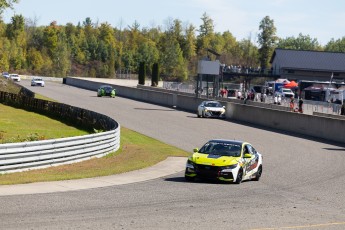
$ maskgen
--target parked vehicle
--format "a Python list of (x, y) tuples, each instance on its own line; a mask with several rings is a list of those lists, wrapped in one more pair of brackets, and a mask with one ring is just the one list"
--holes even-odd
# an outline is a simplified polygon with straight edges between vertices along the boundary
[(262, 169), (263, 159), (261, 154), (255, 150), (253, 146), (249, 143), (241, 141), (231, 140), (215, 139), (207, 142), (200, 150), (196, 148), (193, 153), (188, 159), (186, 164), (185, 177), (186, 181), (192, 181), (197, 178), (218, 180), (222, 181), (240, 184), (243, 180), (253, 180), (258, 181), (262, 174)]
[(257, 85), (253, 86), (252, 86), (249, 91), (249, 99), (254, 100), (256, 97), (257, 99), (258, 101), (261, 97), (261, 95), (264, 89), (263, 90), (263, 86)]
[(228, 90), (227, 95), (228, 98), (236, 99), (237, 98), (238, 90), (236, 89), (228, 89), (227, 92)]
[(276, 92), (276, 96), (286, 97), (287, 98), (293, 98), (294, 96), (294, 94), (292, 90), (287, 88), (281, 88), (277, 91)]

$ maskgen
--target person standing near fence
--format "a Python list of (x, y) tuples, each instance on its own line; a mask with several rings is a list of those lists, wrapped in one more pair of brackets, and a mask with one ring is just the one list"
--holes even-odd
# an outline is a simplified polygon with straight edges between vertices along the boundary
[(277, 102), (278, 105), (281, 105), (282, 101), (281, 95), (278, 95)]
[(301, 114), (303, 111), (303, 100), (301, 97), (298, 102), (298, 110)]
[(290, 104), (290, 111), (293, 111), (294, 109), (294, 99), (295, 98), (291, 97)]
[(277, 104), (278, 102), (278, 98), (276, 94), (274, 96), (274, 104)]
[(340, 115), (345, 115), (345, 105), (344, 100), (341, 107), (341, 108), (340, 112), (341, 110)]

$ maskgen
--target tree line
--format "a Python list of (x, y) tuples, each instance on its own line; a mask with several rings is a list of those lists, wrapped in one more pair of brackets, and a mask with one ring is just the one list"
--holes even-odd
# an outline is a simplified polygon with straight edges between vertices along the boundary
[[(62, 25), (52, 22), (46, 26), (37, 26), (35, 20), (27, 19), (22, 15), (16, 15), (12, 17), (10, 22), (6, 24), (0, 18), (0, 70), (36, 75), (61, 77), (70, 76), (80, 76), (114, 78), (116, 73), (138, 73), (140, 63), (145, 63), (147, 75), (152, 75), (152, 67), (159, 65), (159, 77), (166, 80), (184, 81), (197, 74), (197, 65), (199, 60), (209, 55), (209, 50), (218, 53), (220, 62), (229, 65), (237, 65), (249, 67), (259, 67), (263, 69), (270, 68), (269, 61), (275, 48), (282, 48), (300, 50), (313, 50), (322, 51), (345, 52), (345, 38), (329, 41), (325, 46), (321, 46), (316, 39), (300, 33), (298, 37), (279, 38), (276, 34), (277, 29), (274, 24), (274, 20), (267, 16), (262, 19), (259, 24), (259, 32), (256, 38), (249, 37), (238, 41), (230, 31), (220, 32), (215, 32), (213, 20), (205, 13), (201, 17), (201, 23), (198, 28), (191, 24), (187, 24), (178, 19), (168, 18), (163, 26), (141, 28), (140, 24), (136, 21), (131, 25), (123, 28), (113, 27), (107, 23), (92, 22), (91, 17), (76, 25), (69, 23)], [(4, 8), (12, 7), (17, 0), (8, 1), (0, 0), (0, 16)]]

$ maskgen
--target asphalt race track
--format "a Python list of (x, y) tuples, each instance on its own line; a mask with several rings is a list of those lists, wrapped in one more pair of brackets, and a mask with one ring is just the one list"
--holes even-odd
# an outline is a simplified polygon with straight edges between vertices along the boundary
[(64, 103), (93, 110), (111, 116), (124, 127), (134, 130), (180, 148), (191, 152), (194, 147), (200, 147), (208, 140), (214, 138), (239, 139), (249, 141), (263, 155), (264, 165), (263, 176), (259, 182), (251, 181), (239, 185), (208, 182), (189, 183), (184, 181), (183, 172), (165, 177), (139, 183), (68, 192), (11, 196), (0, 196), (0, 229), (210, 229), (345, 229), (345, 146), (342, 146), (251, 126), (222, 120), (197, 118), (196, 114), (179, 111), (174, 109), (130, 100), (123, 98), (98, 98), (95, 92), (79, 89), (58, 83), (46, 82), (46, 87), (30, 87), (30, 81), (22, 81), (21, 84), (36, 92)]

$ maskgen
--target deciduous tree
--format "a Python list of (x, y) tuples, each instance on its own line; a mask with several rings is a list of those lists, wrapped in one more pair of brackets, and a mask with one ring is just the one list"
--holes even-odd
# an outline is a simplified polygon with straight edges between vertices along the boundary
[(267, 16), (262, 19), (260, 23), (259, 28), (260, 33), (258, 34), (259, 52), (259, 58), (260, 64), (262, 69), (265, 69), (269, 67), (269, 62), (278, 38), (276, 35), (276, 30), (277, 30), (274, 24), (274, 20), (272, 18), (271, 20), (269, 16)]

